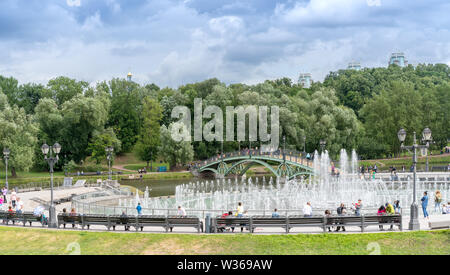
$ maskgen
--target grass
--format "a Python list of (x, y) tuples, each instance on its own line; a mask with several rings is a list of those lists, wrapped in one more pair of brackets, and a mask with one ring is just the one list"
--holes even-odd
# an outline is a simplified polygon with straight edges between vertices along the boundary
[(29, 229), (6, 227), (0, 227), (0, 254), (71, 254), (69, 248), (75, 243), (79, 244), (82, 254), (90, 255), (95, 254), (149, 254), (210, 255), (208, 254), (221, 255), (233, 254), (240, 255), (284, 255), (321, 254), (368, 255), (371, 251), (369, 244), (374, 243), (379, 245), (381, 254), (433, 254), (450, 255), (450, 230), (391, 233), (359, 234), (328, 234), (270, 235), (252, 235), (246, 234), (224, 235), (168, 234), (117, 233), (103, 232), (57, 231), (42, 229)]
[[(138, 169), (142, 169), (147, 166), (147, 164), (146, 162), (142, 162), (140, 163), (132, 164), (128, 164), (123, 167), (125, 169), (137, 171)], [(157, 167), (164, 166), (165, 166), (168, 171), (170, 168), (169, 164), (167, 163), (153, 162), (152, 165), (153, 171), (151, 172), (156, 172), (157, 168)], [(150, 172), (149, 168), (150, 169), (149, 167), (148, 172)], [(149, 166), (150, 167), (150, 164)]]
[[(359, 165), (363, 165), (366, 167), (370, 165), (373, 166), (377, 163), (378, 168), (384, 170), (389, 170), (389, 167), (394, 166), (398, 169), (404, 164), (406, 171), (409, 171), (409, 169), (412, 164), (412, 157), (408, 157), (406, 158), (389, 159), (371, 160), (364, 160), (359, 162)], [(430, 168), (433, 166), (447, 166), (450, 162), (450, 156), (449, 154), (441, 156), (429, 156), (429, 164)], [(418, 157), (418, 169), (424, 169), (426, 165), (426, 157)]]

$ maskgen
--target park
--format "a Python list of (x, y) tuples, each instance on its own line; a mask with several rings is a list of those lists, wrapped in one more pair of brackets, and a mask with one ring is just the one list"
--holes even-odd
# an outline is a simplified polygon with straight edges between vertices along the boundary
[[(379, 0), (236, 1), (166, 0), (130, 1), (110, 0), (20, 1), (0, 3), (0, 65), (0, 254), (23, 255), (267, 255), (450, 255), (450, 60), (447, 17), (449, 7), (447, 1), (437, 0), (430, 5)], [(179, 269), (213, 269), (211, 262), (183, 259)]]

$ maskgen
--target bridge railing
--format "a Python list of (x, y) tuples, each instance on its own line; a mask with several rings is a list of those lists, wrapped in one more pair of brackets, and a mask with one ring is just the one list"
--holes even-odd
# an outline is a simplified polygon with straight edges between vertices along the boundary
[(191, 169), (198, 169), (202, 167), (206, 166), (212, 163), (217, 162), (223, 159), (225, 160), (229, 158), (245, 156), (266, 157), (278, 159), (283, 159), (285, 154), (286, 161), (289, 161), (301, 164), (307, 166), (312, 166), (312, 158), (306, 158), (307, 153), (294, 150), (286, 150), (284, 155), (281, 149), (271, 152), (263, 151), (260, 149), (244, 149), (244, 150), (219, 154), (204, 161), (195, 162), (191, 165)]

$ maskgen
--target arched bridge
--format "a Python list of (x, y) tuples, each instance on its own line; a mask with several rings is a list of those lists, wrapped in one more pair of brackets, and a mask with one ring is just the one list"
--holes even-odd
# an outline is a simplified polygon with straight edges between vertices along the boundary
[(243, 150), (237, 152), (222, 154), (202, 162), (197, 162), (193, 168), (198, 173), (206, 172), (207, 171), (215, 173), (217, 177), (224, 177), (231, 174), (238, 175), (242, 175), (254, 165), (262, 165), (272, 172), (277, 177), (284, 177), (290, 179), (303, 175), (312, 175), (314, 171), (312, 161), (304, 157), (304, 154), (294, 151), (286, 151), (283, 155), (283, 151), (279, 150), (274, 152), (262, 152), (258, 150)]

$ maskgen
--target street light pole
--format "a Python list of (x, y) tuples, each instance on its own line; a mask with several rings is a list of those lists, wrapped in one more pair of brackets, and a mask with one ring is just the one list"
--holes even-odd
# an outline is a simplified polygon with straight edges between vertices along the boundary
[[(423, 136), (422, 138), (423, 142), (424, 142), (428, 145), (432, 142), (431, 131), (429, 128), (425, 128), (423, 132)], [(427, 146), (426, 153), (426, 172), (429, 172), (429, 165), (428, 152), (428, 148)]]
[[(405, 141), (406, 135), (406, 131), (402, 128), (398, 133), (398, 137), (401, 144), (401, 149), (412, 150), (413, 156), (413, 201), (411, 205), (410, 218), (409, 226), (409, 230), (420, 230), (420, 225), (418, 217), (419, 212), (418, 207), (416, 200), (416, 182), (417, 174), (416, 176), (417, 168), (417, 149), (429, 148), (429, 142), (425, 145), (417, 145), (416, 132), (413, 133), (413, 146), (404, 146), (403, 142)], [(431, 131), (427, 128), (423, 131), (424, 139), (431, 140)]]
[(106, 149), (108, 162), (108, 180), (110, 180), (111, 182), (112, 178), (111, 161), (113, 150), (114, 152), (114, 148), (112, 146), (108, 146)]
[(8, 162), (10, 151), (8, 148), (4, 148), (3, 153), (5, 161), (6, 173), (5, 179), (5, 183), (6, 189), (9, 189), (8, 178)]
[(303, 149), (303, 153), (306, 154), (306, 136), (303, 136), (303, 142), (304, 144)]
[[(42, 145), (41, 149), (44, 155), (46, 160), (50, 167), (51, 181), (51, 199), (49, 209), (49, 223), (48, 227), (51, 228), (57, 228), (57, 224), (56, 211), (54, 204), (53, 195), (53, 189), (54, 185), (53, 181), (54, 165), (58, 162), (59, 158), (59, 154), (61, 150), (61, 146), (57, 143), (56, 143), (51, 147), (46, 144)], [(56, 157), (53, 157), (53, 153), (55, 153)], [(50, 152), (50, 156), (48, 158), (47, 156)]]

